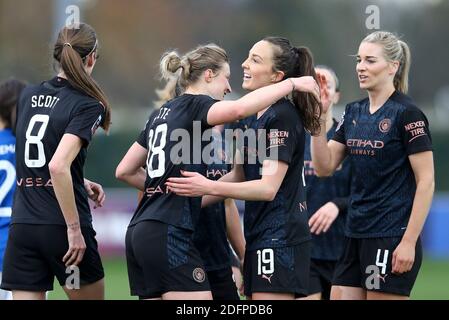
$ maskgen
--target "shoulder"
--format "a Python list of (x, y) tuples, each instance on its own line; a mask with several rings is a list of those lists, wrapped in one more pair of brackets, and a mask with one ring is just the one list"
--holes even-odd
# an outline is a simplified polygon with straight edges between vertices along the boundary
[(178, 96), (164, 104), (163, 107), (171, 108), (182, 105), (183, 106), (187, 105), (194, 106), (201, 106), (209, 104), (211, 105), (215, 103), (217, 101), (215, 100), (209, 96), (200, 94), (201, 95), (188, 94), (184, 94), (179, 96)]
[(285, 119), (294, 119), (299, 116), (299, 112), (295, 106), (290, 100), (284, 98), (279, 100), (269, 109), (274, 117)]
[(19, 99), (21, 99), (25, 97), (28, 97), (35, 94), (39, 94), (40, 90), (41, 92), (41, 87), (40, 85), (30, 84), (31, 85), (27, 85), (22, 91)]
[(194, 96), (194, 100), (198, 102), (215, 102), (218, 100), (216, 100), (211, 97), (207, 95), (205, 95), (199, 94), (201, 95), (196, 95)]
[(362, 99), (361, 99), (348, 103), (345, 108), (345, 113), (349, 113), (355, 110), (368, 103), (369, 103), (369, 98), (367, 97)]
[(415, 103), (414, 102), (411, 97), (398, 91), (395, 91), (391, 96), (389, 99), (396, 104), (401, 105), (404, 109), (410, 107), (416, 107)]
[(396, 104), (400, 107), (400, 111), (405, 112), (418, 113), (422, 113), (422, 111), (415, 103), (413, 99), (409, 96), (399, 92), (395, 92), (390, 99)]
[(76, 112), (80, 112), (88, 110), (95, 110), (100, 113), (104, 113), (105, 109), (102, 103), (99, 101), (91, 97), (78, 92), (72, 92), (70, 98), (73, 99), (73, 106)]

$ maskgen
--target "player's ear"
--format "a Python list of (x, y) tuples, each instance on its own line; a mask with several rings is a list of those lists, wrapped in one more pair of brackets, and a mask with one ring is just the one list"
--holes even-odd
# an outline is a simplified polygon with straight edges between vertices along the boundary
[(272, 74), (271, 81), (274, 83), (278, 82), (284, 79), (285, 73), (282, 71), (276, 71)]
[(92, 53), (88, 56), (86, 58), (86, 67), (91, 68), (94, 66), (96, 61), (95, 56), (96, 53), (94, 52)]
[(340, 98), (340, 92), (336, 92), (334, 95), (333, 100), (333, 104), (337, 104), (339, 102)]
[(214, 73), (211, 69), (207, 69), (204, 73), (204, 78), (206, 82), (206, 83), (210, 83), (213, 79), (215, 77)]

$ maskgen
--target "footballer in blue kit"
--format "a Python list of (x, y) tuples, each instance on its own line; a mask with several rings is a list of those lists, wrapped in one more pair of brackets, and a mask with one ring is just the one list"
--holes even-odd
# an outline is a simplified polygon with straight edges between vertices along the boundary
[[(15, 156), (15, 137), (13, 133), (17, 101), (25, 85), (22, 81), (11, 79), (0, 84), (0, 283), (3, 269), (3, 258), (6, 247), (8, 232), (11, 220), (11, 215), (13, 202), (13, 198), (16, 185)], [(11, 293), (0, 289), (0, 300), (11, 299)]]

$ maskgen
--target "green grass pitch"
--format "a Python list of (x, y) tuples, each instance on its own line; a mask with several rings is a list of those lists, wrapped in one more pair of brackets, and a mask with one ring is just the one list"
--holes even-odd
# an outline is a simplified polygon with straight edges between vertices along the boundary
[[(449, 300), (449, 261), (442, 261), (426, 259), (423, 263), (413, 291), (410, 299), (437, 300)], [(125, 259), (117, 258), (115, 259), (104, 259), (106, 295), (106, 300), (114, 300), (137, 299), (129, 295), (129, 289)], [(67, 299), (63, 291), (57, 282), (55, 282), (55, 290), (49, 293), (49, 300)]]

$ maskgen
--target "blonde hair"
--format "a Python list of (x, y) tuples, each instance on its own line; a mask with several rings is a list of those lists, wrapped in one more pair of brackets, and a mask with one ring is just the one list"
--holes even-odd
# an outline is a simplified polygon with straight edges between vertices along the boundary
[(154, 107), (157, 109), (161, 108), (163, 104), (179, 95), (179, 93), (177, 89), (178, 83), (177, 85), (178, 79), (175, 77), (170, 77), (172, 78), (168, 79), (166, 84), (164, 88), (155, 90), (158, 100), (154, 102)]
[[(198, 81), (202, 73), (208, 69), (211, 69), (214, 73), (220, 70), (224, 63), (229, 63), (229, 59), (225, 50), (214, 44), (208, 44), (200, 46), (181, 57), (176, 51), (167, 52), (162, 57), (160, 63), (160, 69), (162, 78), (168, 80), (171, 78), (176, 77), (181, 88), (185, 89), (190, 85)], [(179, 72), (180, 68), (183, 71)]]
[(384, 31), (377, 31), (370, 34), (363, 39), (362, 42), (376, 43), (382, 46), (385, 57), (389, 61), (399, 61), (399, 66), (398, 70), (395, 75), (394, 80), (394, 87), (399, 91), (405, 94), (408, 92), (408, 79), (411, 61), (411, 55), (410, 50), (408, 46), (405, 42), (401, 40), (394, 34), (390, 32)]

